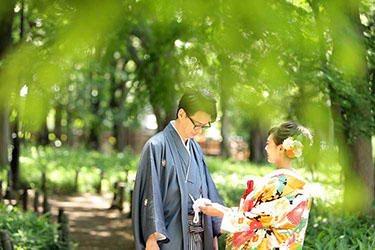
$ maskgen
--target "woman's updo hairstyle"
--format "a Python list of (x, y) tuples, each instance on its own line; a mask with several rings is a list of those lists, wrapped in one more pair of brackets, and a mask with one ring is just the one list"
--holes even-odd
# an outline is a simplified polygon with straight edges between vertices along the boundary
[(269, 131), (269, 135), (273, 133), (273, 139), (274, 141), (277, 146), (283, 143), (285, 139), (289, 137), (293, 137), (294, 138), (298, 137), (302, 137), (302, 141), (301, 142), (304, 146), (308, 146), (312, 144), (312, 136), (309, 130), (293, 122), (285, 122), (279, 126), (271, 128)]

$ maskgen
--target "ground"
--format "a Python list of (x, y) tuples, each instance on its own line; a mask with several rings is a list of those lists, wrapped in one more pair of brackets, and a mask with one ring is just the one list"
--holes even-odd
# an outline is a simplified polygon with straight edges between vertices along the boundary
[(71, 237), (74, 243), (78, 243), (78, 250), (120, 250), (122, 249), (131, 250), (135, 249), (134, 244), (131, 225), (131, 219), (129, 218), (129, 209), (127, 205), (122, 213), (117, 210), (109, 210), (112, 196), (111, 194), (98, 195), (94, 194), (81, 194), (76, 196), (54, 196), (49, 199), (52, 209), (52, 214), (57, 216), (58, 212), (58, 208), (64, 208), (65, 212), (69, 215), (71, 233)]

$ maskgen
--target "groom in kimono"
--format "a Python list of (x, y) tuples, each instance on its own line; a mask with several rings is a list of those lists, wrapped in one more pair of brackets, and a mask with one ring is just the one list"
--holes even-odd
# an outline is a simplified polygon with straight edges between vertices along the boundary
[(206, 250), (217, 249), (217, 238), (220, 234), (221, 218), (208, 216), (200, 213), (198, 223), (193, 222), (194, 212), (192, 203), (199, 198), (205, 198), (223, 204), (209, 172), (199, 144), (192, 138), (211, 126), (210, 122), (216, 121), (216, 101), (211, 93), (207, 89), (187, 90), (179, 102), (176, 120), (171, 121), (164, 130), (148, 140), (143, 149), (137, 172), (132, 202), (132, 223), (136, 248), (138, 250), (144, 249), (149, 250), (159, 249), (164, 250)]

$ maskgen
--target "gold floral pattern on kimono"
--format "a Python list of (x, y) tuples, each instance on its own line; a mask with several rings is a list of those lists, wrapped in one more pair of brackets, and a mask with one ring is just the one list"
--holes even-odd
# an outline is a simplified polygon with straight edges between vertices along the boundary
[(302, 248), (310, 210), (311, 206), (311, 197), (306, 186), (306, 182), (302, 176), (295, 171), (287, 170), (276, 170), (262, 178), (255, 186), (255, 189), (248, 194), (245, 200), (241, 199), (240, 205), (237, 211), (229, 212), (225, 213), (221, 227), (222, 233), (227, 234), (226, 249), (257, 250), (275, 249), (284, 250), (288, 249), (301, 250)]

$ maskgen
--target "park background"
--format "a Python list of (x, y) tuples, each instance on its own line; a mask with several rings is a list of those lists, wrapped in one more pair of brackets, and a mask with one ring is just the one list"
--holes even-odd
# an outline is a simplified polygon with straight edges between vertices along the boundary
[[(294, 121), (310, 129), (314, 137), (313, 144), (305, 148), (304, 159), (294, 163), (309, 182), (314, 199), (304, 249), (373, 249), (375, 245), (374, 171), (375, 97), (375, 0), (284, 0), (254, 1), (191, 0), (187, 1), (143, 0), (2, 0), (0, 6), (0, 164), (1, 194), (8, 198), (0, 206), (0, 229), (8, 231), (15, 247), (19, 249), (65, 249), (69, 247), (62, 241), (57, 230), (59, 226), (45, 215), (40, 217), (31, 212), (22, 212), (20, 198), (23, 192), (41, 190), (43, 195), (58, 198), (94, 193), (105, 194), (114, 191), (114, 182), (124, 183), (124, 205), (127, 209), (142, 146), (148, 138), (165, 127), (176, 115), (177, 102), (185, 90), (191, 88), (206, 88), (212, 90), (218, 101), (218, 119), (204, 135), (197, 138), (206, 154), (209, 169), (226, 205), (236, 206), (248, 179), (258, 178), (274, 169), (266, 161), (264, 148), (269, 128), (285, 121)], [(107, 243), (108, 249), (133, 249), (131, 245), (113, 248), (107, 234), (96, 239)], [(85, 245), (72, 231), (72, 248), (84, 249)], [(219, 242), (223, 250), (224, 236)], [(119, 215), (116, 219), (119, 224), (123, 218)]]

